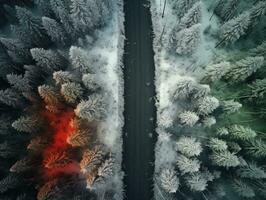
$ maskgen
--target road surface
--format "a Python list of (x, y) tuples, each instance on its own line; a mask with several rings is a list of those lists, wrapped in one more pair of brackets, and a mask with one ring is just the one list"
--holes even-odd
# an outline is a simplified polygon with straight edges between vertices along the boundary
[(156, 110), (154, 96), (155, 96), (154, 77), (155, 70), (154, 67), (154, 54), (152, 46), (152, 26), (148, 0), (124, 0), (125, 22), (125, 29), (126, 39), (124, 61), (125, 93), (125, 110), (124, 114), (125, 118), (124, 137), (123, 168), (126, 174), (124, 179), (126, 198), (128, 200), (150, 200), (153, 196), (153, 182), (152, 180), (154, 168), (153, 164), (154, 162), (155, 131), (156, 119)]

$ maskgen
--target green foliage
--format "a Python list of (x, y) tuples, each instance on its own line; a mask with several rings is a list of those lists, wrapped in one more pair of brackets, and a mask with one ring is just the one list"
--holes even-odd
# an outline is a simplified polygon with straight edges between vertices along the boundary
[(257, 158), (259, 158), (266, 157), (266, 144), (263, 140), (259, 139), (253, 139), (248, 141), (247, 140), (246, 145), (244, 149), (248, 152), (246, 153), (248, 153), (253, 156)]
[(258, 179), (262, 179), (266, 178), (266, 173), (263, 168), (262, 168), (258, 166), (256, 165), (258, 164), (253, 163), (249, 163), (248, 165), (240, 167), (237, 171), (237, 173), (241, 178)]
[(241, 197), (247, 198), (251, 198), (255, 197), (255, 191), (248, 185), (241, 180), (234, 180), (233, 185), (232, 185), (236, 193)]
[(228, 168), (229, 167), (236, 167), (240, 165), (240, 163), (238, 157), (234, 154), (236, 153), (232, 153), (226, 150), (227, 151), (223, 151), (219, 152), (217, 151), (212, 153), (214, 154), (210, 155), (210, 159), (212, 160), (213, 164), (219, 166)]
[(252, 128), (242, 126), (240, 125), (234, 125), (230, 127), (229, 126), (229, 131), (230, 137), (234, 138), (232, 139), (241, 140), (248, 140), (256, 137), (257, 136), (256, 132), (251, 129)]

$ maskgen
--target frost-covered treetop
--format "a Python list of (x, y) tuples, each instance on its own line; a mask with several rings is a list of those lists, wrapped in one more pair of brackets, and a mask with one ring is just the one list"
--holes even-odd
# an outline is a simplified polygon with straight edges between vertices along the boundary
[(196, 138), (183, 136), (176, 142), (176, 150), (185, 155), (189, 157), (195, 156), (199, 156), (203, 149), (202, 148), (201, 143), (196, 140)]

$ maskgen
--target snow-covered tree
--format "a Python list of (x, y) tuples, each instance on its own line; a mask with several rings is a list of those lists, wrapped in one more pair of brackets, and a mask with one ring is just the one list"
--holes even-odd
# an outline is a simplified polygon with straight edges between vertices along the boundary
[(177, 173), (173, 167), (169, 167), (171, 168), (166, 168), (162, 169), (159, 178), (162, 188), (167, 192), (170, 193), (176, 193), (179, 187), (179, 180), (177, 176)]
[(215, 124), (216, 124), (216, 120), (215, 117), (211, 116), (207, 116), (209, 117), (205, 117), (202, 121), (203, 126), (209, 128)]
[(205, 190), (206, 190), (207, 186), (208, 186), (207, 182), (208, 182), (201, 173), (197, 172), (199, 173), (190, 174), (190, 175), (186, 177), (186, 183), (188, 187), (189, 187), (191, 191), (196, 192), (201, 192)]
[(217, 129), (216, 134), (219, 136), (229, 135), (229, 131), (228, 128), (224, 127), (221, 127)]
[(196, 84), (194, 80), (189, 78), (181, 78), (177, 83), (174, 88), (173, 91), (172, 95), (174, 100), (182, 99), (184, 98), (188, 98), (190, 94), (191, 94), (194, 89)]
[(206, 96), (210, 93), (210, 89), (209, 85), (202, 84), (196, 83), (195, 83), (194, 87), (189, 96), (193, 99), (196, 100), (200, 98), (202, 98)]
[(242, 104), (233, 100), (229, 100), (221, 102), (221, 104), (222, 108), (225, 113), (230, 114), (237, 112), (242, 106)]
[(248, 185), (241, 180), (234, 180), (232, 185), (234, 190), (240, 197), (247, 198), (251, 198), (255, 197), (255, 191)]
[(23, 132), (32, 133), (38, 131), (40, 127), (40, 119), (39, 119), (35, 116), (27, 116), (25, 117), (23, 116), (21, 117), (12, 123), (12, 127), (19, 131)]
[(252, 56), (261, 56), (266, 57), (266, 41), (263, 41), (261, 44), (254, 48), (250, 50), (249, 51), (249, 55)]
[(247, 163), (249, 164), (241, 167), (237, 170), (237, 174), (242, 178), (257, 179), (265, 179), (266, 177), (266, 173), (264, 169), (256, 164), (257, 163)]
[(202, 14), (202, 9), (201, 11), (202, 5), (201, 1), (199, 1), (194, 4), (191, 9), (189, 9), (187, 13), (182, 17), (178, 26), (178, 30), (182, 30), (183, 29), (188, 28), (196, 24), (200, 23), (201, 18)]
[(253, 6), (249, 11), (250, 11), (250, 17), (252, 22), (252, 26), (256, 25), (261, 18), (266, 14), (266, 2), (264, 1), (258, 1), (258, 3)]
[(99, 176), (104, 179), (108, 179), (109, 178), (113, 175), (114, 171), (114, 165), (115, 161), (114, 158), (111, 157), (109, 158), (103, 162), (103, 163), (98, 169), (98, 176)]
[(71, 134), (67, 137), (67, 143), (73, 146), (74, 147), (82, 147), (87, 146), (89, 145), (91, 141), (91, 137), (90, 135), (91, 133), (87, 131), (77, 131)]
[(64, 68), (66, 63), (62, 56), (60, 56), (57, 52), (50, 50), (46, 50), (42, 48), (34, 48), (30, 50), (32, 56), (37, 63), (37, 64), (45, 70), (58, 70)]
[[(88, 5), (86, 0), (71, 0), (71, 6), (70, 4), (71, 11), (70, 9), (71, 15), (71, 16), (74, 25), (77, 30), (82, 30), (85, 32), (86, 32), (93, 28), (93, 24), (94, 25), (92, 21), (93, 17), (97, 17), (95, 16), (91, 16), (90, 10), (89, 5)], [(95, 5), (90, 5), (90, 6), (94, 6)], [(96, 3), (94, 2), (93, 2), (94, 4)]]
[(21, 75), (12, 74), (8, 74), (7, 77), (7, 79), (10, 85), (11, 85), (16, 89), (23, 92), (31, 90), (31, 86), (29, 80), (25, 77), (24, 77)]
[(59, 84), (60, 85), (74, 81), (74, 77), (70, 72), (66, 71), (59, 70), (61, 71), (57, 71), (53, 73), (53, 79), (55, 80), (56, 84)]
[(65, 31), (61, 24), (59, 23), (55, 20), (48, 17), (42, 17), (42, 22), (43, 26), (47, 33), (51, 38), (51, 40), (57, 44), (57, 45), (61, 45), (63, 46), (67, 44), (68, 44), (68, 40), (70, 40), (65, 32)]
[(238, 5), (240, 2), (240, 0), (228, 0), (228, 2), (227, 0), (223, 6), (222, 5), (219, 13), (219, 15), (224, 21), (228, 21), (229, 20), (233, 17)]
[(173, 44), (174, 48), (176, 53), (180, 55), (189, 55), (193, 53), (197, 48), (199, 44), (201, 38), (200, 37), (200, 30), (201, 26), (200, 24), (196, 24), (188, 28), (182, 29), (181, 31), (177, 32), (175, 32), (170, 40), (170, 43)]
[(91, 67), (89, 61), (88, 57), (88, 53), (83, 49), (79, 47), (72, 46), (70, 49), (70, 57), (72, 64), (73, 68), (78, 70), (83, 73), (93, 73), (92, 66)]
[(199, 118), (197, 114), (193, 112), (189, 111), (185, 111), (178, 116), (180, 121), (182, 125), (190, 126), (191, 127), (193, 126), (198, 122)]
[(61, 87), (61, 93), (67, 102), (71, 103), (75, 103), (77, 99), (78, 99), (82, 96), (83, 92), (83, 90), (80, 84), (76, 83), (64, 83)]
[(227, 151), (222, 151), (218, 152), (218, 151), (213, 152), (213, 153), (210, 157), (211, 161), (212, 159), (213, 164), (219, 166), (228, 168), (231, 167), (236, 167), (240, 165), (240, 162), (238, 158), (235, 154), (230, 152), (226, 150)]
[(196, 140), (197, 139), (192, 137), (188, 137), (182, 136), (176, 143), (176, 150), (185, 155), (188, 157), (197, 156), (199, 156), (203, 149), (202, 148), (201, 143)]
[(20, 94), (15, 91), (11, 89), (6, 89), (4, 90), (0, 90), (0, 102), (1, 102), (9, 106), (15, 107), (19, 106), (23, 103), (24, 99), (23, 98)]
[(223, 62), (222, 62), (215, 64), (208, 65), (206, 68), (206, 71), (202, 79), (202, 81), (207, 82), (212, 82), (220, 80), (228, 71), (229, 70), (231, 65), (230, 64), (230, 63), (225, 61)]
[(207, 96), (203, 98), (198, 100), (198, 113), (201, 115), (207, 115), (211, 113), (217, 108), (218, 108), (219, 104), (219, 100), (214, 97), (208, 96)]
[(44, 167), (49, 169), (65, 167), (67, 165), (72, 162), (72, 161), (65, 151), (60, 151), (60, 150), (55, 152), (51, 152), (43, 159)]
[(181, 16), (182, 18), (194, 4), (200, 0), (171, 0), (170, 2), (173, 8), (175, 16), (176, 14), (178, 18), (181, 19)]
[(216, 138), (211, 138), (208, 145), (212, 151), (226, 151), (228, 148), (227, 143), (224, 141), (220, 139)]
[(248, 153), (253, 156), (257, 158), (262, 158), (266, 157), (266, 144), (263, 140), (259, 139), (251, 139), (253, 140), (249, 140), (246, 142), (246, 146), (245, 149), (247, 152)]
[(250, 91), (250, 97), (251, 99), (255, 98), (259, 100), (259, 99), (263, 100), (266, 95), (266, 79), (256, 79), (253, 83), (248, 85), (248, 87)]
[(82, 172), (85, 173), (90, 172), (96, 168), (94, 167), (96, 167), (102, 163), (103, 156), (104, 154), (98, 145), (91, 150), (86, 150), (83, 152), (82, 159), (80, 162), (80, 167)]
[(255, 131), (248, 127), (245, 127), (241, 125), (234, 125), (229, 127), (229, 131), (230, 137), (235, 138), (233, 139), (244, 140), (248, 140), (256, 137), (257, 135)]
[(105, 117), (106, 113), (106, 107), (105, 100), (103, 96), (99, 94), (92, 94), (94, 95), (90, 95), (88, 100), (86, 101), (82, 101), (80, 102), (75, 110), (75, 114), (79, 117), (83, 119), (86, 119), (90, 121), (96, 120), (101, 120)]
[(82, 77), (82, 81), (86, 88), (92, 91), (95, 91), (100, 88), (100, 84), (99, 86), (97, 79), (97, 76), (94, 74), (86, 73), (88, 74), (84, 74)]
[(180, 154), (179, 156), (178, 154), (177, 161), (177, 165), (182, 174), (198, 172), (199, 171), (201, 162), (198, 159), (194, 158), (188, 158), (185, 156)]
[(220, 37), (222, 41), (220, 42), (227, 45), (236, 42), (241, 36), (245, 35), (251, 23), (250, 14), (249, 12), (245, 12), (240, 15), (230, 20), (221, 26), (220, 31)]
[(226, 73), (224, 77), (234, 83), (241, 82), (243, 81), (250, 76), (260, 68), (264, 63), (264, 57), (258, 56), (254, 57), (248, 57), (241, 60), (232, 65), (231, 69)]
[(51, 105), (59, 105), (60, 101), (60, 99), (59, 95), (53, 87), (46, 85), (41, 85), (43, 86), (39, 86), (38, 89), (39, 94), (43, 99), (46, 104)]

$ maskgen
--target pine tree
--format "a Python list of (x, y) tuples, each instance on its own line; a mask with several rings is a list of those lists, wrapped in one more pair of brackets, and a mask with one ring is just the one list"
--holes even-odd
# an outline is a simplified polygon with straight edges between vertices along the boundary
[(98, 84), (97, 77), (95, 74), (84, 74), (82, 77), (83, 84), (84, 84), (86, 88), (92, 91), (95, 91), (100, 88), (100, 85)]
[(33, 133), (34, 132), (38, 131), (40, 127), (40, 120), (35, 116), (31, 116), (23, 117), (23, 116), (21, 117), (12, 123), (12, 127), (21, 132)]
[(188, 98), (190, 94), (191, 94), (194, 89), (196, 84), (194, 80), (189, 78), (181, 78), (177, 83), (173, 91), (173, 93), (172, 95), (174, 100), (180, 100), (178, 99)]
[(80, 162), (80, 166), (81, 170), (83, 173), (87, 173), (92, 171), (98, 166), (102, 163), (103, 155), (103, 153), (99, 146), (95, 146), (92, 150), (86, 150), (83, 152), (82, 159)]
[(218, 152), (222, 151), (226, 151), (228, 148), (227, 143), (224, 141), (217, 138), (211, 138), (208, 145), (212, 151), (218, 151)]
[(35, 44), (43, 44), (46, 40), (47, 42), (47, 38), (43, 30), (42, 24), (41, 23), (41, 19), (40, 19), (36, 17), (30, 12), (26, 9), (21, 7), (16, 6), (16, 9), (17, 17), (21, 26), (25, 30), (27, 31), (28, 35), (28, 37), (31, 37), (32, 42)]
[(72, 161), (69, 157), (65, 151), (58, 151), (54, 152), (50, 152), (44, 159), (43, 164), (44, 162), (44, 167), (48, 169), (59, 168), (60, 168), (64, 167), (72, 162)]
[(171, 43), (174, 45), (175, 52), (180, 55), (189, 55), (195, 52), (200, 42), (200, 29), (201, 25), (199, 24), (197, 24), (190, 27), (191, 28), (186, 28), (176, 33), (174, 33), (173, 37), (170, 42)]
[(230, 127), (229, 126), (229, 131), (230, 137), (234, 138), (232, 139), (243, 140), (248, 140), (256, 137), (257, 136), (256, 132), (249, 128), (250, 127), (246, 127), (239, 125), (234, 125)]
[(241, 178), (258, 179), (265, 179), (266, 177), (266, 173), (263, 168), (259, 167), (256, 163), (249, 163), (248, 165), (240, 167), (237, 171), (237, 173)]
[(229, 100), (227, 101), (223, 101), (221, 104), (223, 111), (227, 114), (231, 114), (237, 112), (242, 106), (242, 104), (238, 102), (236, 102), (233, 100)]
[(228, 148), (231, 152), (237, 153), (241, 151), (242, 149), (238, 143), (234, 142), (227, 142)]
[(17, 37), (23, 44), (28, 46), (31, 47), (38, 45), (37, 43), (36, 45), (36, 41), (32, 41), (34, 40), (30, 37), (29, 38), (29, 34), (25, 28), (21, 25), (10, 25), (10, 28), (14, 36), (15, 34)]
[(201, 18), (202, 14), (202, 10), (201, 9), (202, 5), (201, 1), (199, 1), (194, 4), (191, 9), (188, 10), (188, 11), (180, 21), (179, 25), (178, 26), (178, 30), (175, 31), (181, 30), (187, 28), (189, 28), (194, 25), (200, 23)]
[(246, 147), (244, 148), (247, 152), (248, 153), (253, 156), (257, 158), (261, 158), (266, 157), (266, 144), (263, 140), (259, 139), (253, 139), (246, 142)]
[(234, 189), (234, 190), (240, 197), (247, 198), (251, 198), (255, 197), (255, 191), (248, 185), (241, 180), (234, 180), (233, 185), (232, 185)]
[(214, 117), (210, 116), (209, 117), (205, 117), (202, 121), (203, 126), (209, 128), (215, 124), (216, 124), (216, 119)]
[(202, 148), (201, 143), (196, 140), (196, 138), (182, 136), (176, 143), (176, 150), (185, 155), (188, 157), (197, 156), (199, 156), (203, 149)]
[(203, 78), (202, 79), (203, 82), (212, 82), (220, 80), (223, 76), (227, 73), (231, 66), (229, 62), (220, 62), (220, 63), (208, 65), (206, 68), (206, 71)]
[(236, 167), (240, 165), (240, 163), (238, 157), (233, 153), (228, 152), (230, 151), (220, 151), (222, 152), (215, 151), (217, 152), (213, 152), (213, 153), (210, 157), (211, 161), (212, 159), (213, 164), (219, 166), (228, 168), (231, 167)]
[(219, 16), (224, 20), (222, 21), (227, 21), (231, 19), (234, 15), (234, 14), (236, 11), (237, 7), (240, 2), (240, 0), (228, 0), (222, 8)]
[(90, 135), (91, 133), (87, 131), (77, 131), (68, 136), (67, 141), (67, 143), (73, 146), (74, 147), (82, 147), (87, 146), (89, 145), (91, 141), (91, 137)]
[(89, 62), (88, 53), (84, 50), (79, 47), (72, 46), (70, 49), (70, 57), (72, 64), (73, 68), (78, 70), (83, 73), (93, 73), (92, 67), (91, 67)]
[(51, 71), (58, 70), (64, 68), (66, 63), (64, 59), (58, 53), (51, 50), (46, 50), (42, 48), (35, 48), (30, 50), (32, 56), (39, 66), (43, 68), (45, 70)]
[(110, 158), (106, 160), (105, 161), (98, 169), (98, 176), (99, 176), (104, 179), (108, 179), (109, 178), (113, 175), (114, 171), (114, 166), (115, 162), (114, 158), (110, 157), (112, 158)]
[(182, 174), (198, 172), (199, 171), (201, 162), (197, 159), (193, 158), (187, 158), (187, 157), (180, 154), (179, 156), (178, 154), (177, 161), (177, 165)]
[(16, 107), (22, 105), (24, 101), (23, 97), (18, 93), (15, 91), (11, 89), (7, 89), (3, 90), (0, 90), (0, 102), (1, 102), (9, 106)]
[(253, 6), (250, 10), (250, 17), (252, 22), (252, 26), (256, 25), (258, 22), (262, 17), (263, 16), (266, 14), (266, 2), (262, 1), (259, 1), (258, 3)]
[(250, 91), (250, 99), (257, 98), (255, 99), (261, 100), (259, 99), (263, 100), (266, 93), (266, 79), (256, 79), (253, 83), (248, 85), (248, 87)]
[(160, 183), (162, 187), (166, 192), (171, 193), (176, 193), (179, 187), (179, 180), (177, 176), (177, 172), (175, 171), (173, 167), (169, 168), (163, 168), (160, 174), (160, 178), (159, 176)]
[(85, 33), (89, 31), (88, 30), (92, 29), (93, 25), (92, 18), (90, 11), (85, 0), (71, 0), (71, 6), (70, 4), (71, 12), (71, 17), (74, 23), (75, 28), (78, 30), (82, 29)]
[(61, 87), (61, 93), (67, 102), (71, 103), (75, 103), (77, 99), (81, 98), (81, 97), (83, 93), (83, 89), (80, 84), (76, 83), (64, 83)]
[(255, 48), (254, 48), (250, 50), (249, 51), (249, 55), (254, 57), (255, 56), (261, 56), (266, 57), (266, 41), (263, 41), (262, 43)]
[(14, 146), (5, 141), (6, 142), (0, 143), (0, 157), (4, 158), (8, 158), (12, 157), (18, 153)]
[(55, 89), (50, 86), (44, 85), (40, 86), (39, 85), (38, 90), (39, 94), (43, 99), (46, 104), (51, 105), (55, 105), (55, 106), (60, 104), (60, 98), (58, 94)]
[(47, 33), (51, 38), (51, 40), (57, 44), (58, 45), (62, 46), (66, 46), (69, 42), (69, 40), (70, 40), (65, 32), (64, 28), (62, 27), (60, 23), (59, 24), (56, 20), (46, 17), (42, 17), (42, 22), (43, 26)]
[(170, 1), (172, 5), (174, 12), (175, 16), (176, 14), (178, 18), (181, 19), (181, 17), (183, 17), (193, 5), (197, 2), (199, 1), (197, 0), (174, 0)]
[(75, 114), (79, 117), (83, 119), (86, 119), (90, 121), (97, 120), (95, 121), (101, 120), (105, 117), (106, 113), (106, 107), (105, 100), (103, 96), (99, 94), (92, 94), (94, 95), (90, 95), (88, 100), (86, 101), (82, 101), (78, 104), (76, 109), (75, 110)]
[(29, 81), (26, 77), (24, 77), (21, 75), (12, 74), (8, 74), (7, 77), (7, 79), (10, 85), (12, 86), (16, 89), (22, 92), (30, 91), (32, 89)]
[(30, 158), (26, 157), (24, 158), (20, 160), (19, 160), (12, 165), (10, 169), (10, 172), (19, 173), (21, 173), (31, 170), (33, 166), (32, 160)]
[(199, 118), (197, 114), (193, 112), (190, 111), (186, 111), (184, 112), (179, 115), (179, 119), (182, 125), (184, 125), (192, 127), (198, 122)]
[(57, 187), (58, 185), (58, 181), (59, 183), (58, 179), (54, 179), (50, 180), (43, 185), (38, 189), (37, 200), (42, 200), (49, 199), (53, 198), (53, 195), (58, 192), (59, 188)]
[(207, 96), (203, 98), (198, 100), (198, 113), (201, 115), (207, 115), (211, 113), (217, 108), (219, 107), (219, 100), (214, 97)]
[(186, 183), (188, 187), (189, 187), (191, 191), (196, 192), (201, 192), (205, 190), (206, 190), (207, 186), (208, 186), (207, 181), (201, 173), (195, 173), (190, 175), (185, 179), (186, 181)]
[(55, 83), (60, 85), (74, 81), (74, 76), (72, 75), (73, 74), (67, 71), (65, 71), (59, 70), (61, 71), (57, 71), (53, 73), (53, 79), (57, 82)]
[(243, 81), (259, 69), (264, 63), (264, 58), (259, 56), (255, 57), (248, 57), (237, 62), (232, 66), (230, 70), (226, 73), (224, 77), (234, 83), (242, 82)]
[(37, 137), (36, 137), (32, 139), (31, 140), (27, 147), (27, 149), (32, 151), (36, 153), (38, 153), (42, 151), (48, 144), (49, 146), (49, 143), (47, 139), (48, 138), (44, 138), (39, 136)]
[(229, 135), (229, 131), (228, 128), (224, 127), (220, 127), (222, 128), (218, 128), (216, 134), (219, 136)]
[(230, 20), (223, 25), (222, 26), (220, 30), (220, 38), (222, 39), (221, 43), (223, 43), (226, 45), (231, 44), (237, 41), (241, 36), (245, 35), (251, 23), (250, 14), (249, 12), (245, 12), (240, 15)]

